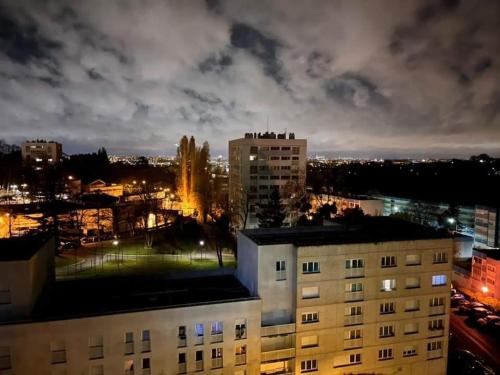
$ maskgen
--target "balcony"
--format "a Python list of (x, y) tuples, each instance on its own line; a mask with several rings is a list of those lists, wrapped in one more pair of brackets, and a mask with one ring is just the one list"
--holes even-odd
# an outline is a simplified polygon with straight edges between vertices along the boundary
[(204, 336), (195, 336), (194, 341), (194, 345), (203, 345), (204, 341)]
[(198, 360), (196, 361), (195, 362), (195, 371), (203, 371), (203, 360)]
[(357, 278), (364, 277), (364, 268), (350, 268), (345, 270), (345, 278)]
[(274, 336), (295, 333), (296, 327), (295, 323), (290, 323), (288, 324), (276, 325), (261, 327), (261, 337)]
[(431, 360), (433, 359), (442, 358), (443, 356), (443, 350), (441, 349), (436, 350), (428, 351), (427, 355), (427, 359)]
[(364, 297), (363, 291), (359, 291), (355, 292), (345, 292), (345, 301), (348, 302), (361, 301), (365, 298)]
[(185, 374), (187, 372), (187, 368), (186, 363), (179, 363), (178, 366), (178, 374)]
[(51, 358), (51, 363), (54, 364), (66, 363), (66, 352), (63, 348), (63, 350), (52, 351)]
[(151, 350), (151, 344), (150, 340), (145, 340), (143, 341), (142, 342), (142, 348), (141, 352), (143, 353), (150, 352)]
[(235, 357), (235, 365), (241, 365), (246, 364), (246, 354), (236, 354)]
[(287, 348), (285, 349), (275, 350), (273, 351), (261, 352), (261, 362), (270, 362), (289, 359), (295, 357), (295, 348)]
[(211, 361), (211, 367), (212, 369), (221, 368), (223, 367), (223, 358), (212, 358)]
[(444, 305), (441, 305), (437, 306), (430, 306), (429, 309), (429, 314), (430, 316), (435, 315), (440, 315), (445, 314), (445, 307)]
[(212, 333), (210, 342), (212, 343), (216, 343), (224, 341), (223, 340), (223, 333)]
[(344, 325), (358, 325), (363, 323), (363, 315), (347, 315), (349, 316), (344, 316)]
[(103, 346), (92, 346), (94, 347), (89, 347), (89, 359), (102, 359), (103, 357)]
[(363, 345), (363, 339), (361, 338), (357, 338), (353, 339), (350, 339), (344, 340), (344, 350), (354, 349), (357, 348), (361, 348)]
[(134, 354), (134, 343), (132, 342), (125, 342), (124, 347), (124, 354), (127, 355)]
[(187, 346), (187, 340), (185, 336), (179, 336), (178, 339), (178, 348), (182, 348)]

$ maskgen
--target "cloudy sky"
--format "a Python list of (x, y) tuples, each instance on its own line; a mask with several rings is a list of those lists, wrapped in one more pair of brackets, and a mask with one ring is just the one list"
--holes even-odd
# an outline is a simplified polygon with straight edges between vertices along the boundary
[(484, 151), (500, 157), (500, 1), (399, 1), (316, 1), (302, 0), (253, 1), (81, 0), (0, 0), (0, 138), (14, 144), (29, 138), (47, 138), (61, 141), (66, 153), (93, 151), (104, 145), (111, 154), (173, 154), (178, 139), (184, 134), (194, 134), (198, 140), (211, 142), (212, 154), (226, 153), (227, 141), (250, 131), (272, 130), (281, 132), (286, 129), (308, 139), (308, 151), (340, 156), (398, 157), (405, 156), (465, 156)]

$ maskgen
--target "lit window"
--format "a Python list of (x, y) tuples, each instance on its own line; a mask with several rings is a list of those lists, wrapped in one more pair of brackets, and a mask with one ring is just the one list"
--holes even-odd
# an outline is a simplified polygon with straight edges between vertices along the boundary
[(432, 286), (441, 286), (446, 285), (447, 281), (446, 280), (446, 275), (436, 275), (432, 276)]
[(396, 289), (396, 280), (394, 279), (386, 279), (381, 281), (381, 291), (392, 291)]

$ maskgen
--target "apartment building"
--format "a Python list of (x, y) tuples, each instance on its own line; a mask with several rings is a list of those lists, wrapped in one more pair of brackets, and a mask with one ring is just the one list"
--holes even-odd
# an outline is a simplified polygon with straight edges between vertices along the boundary
[(495, 249), (474, 249), (472, 253), (472, 259), (471, 276), (469, 280), (470, 284), (468, 287), (475, 292), (480, 292), (487, 296), (495, 298), (499, 298), (500, 294), (500, 251)]
[(500, 230), (500, 207), (476, 206), (475, 208), (474, 239), (474, 246), (484, 248), (499, 248)]
[[(272, 190), (277, 188), (285, 203), (290, 196), (298, 197), (305, 192), (307, 147), (307, 139), (295, 139), (294, 133), (286, 134), (267, 133), (246, 133), (244, 138), (229, 141), (229, 202), (233, 212), (233, 221), (239, 229), (248, 228), (254, 228), (258, 226), (258, 220), (256, 216), (260, 204), (265, 204)], [(288, 226), (298, 218), (298, 213), (290, 209), (285, 222)]]
[(77, 280), (53, 283), (53, 272), (47, 272), (53, 259), (53, 239), (38, 237), (30, 239), (1, 240), (0, 281), (0, 375), (39, 374), (43, 375), (82, 374), (166, 375), (195, 373), (224, 374), (259, 374), (260, 350), (260, 299), (253, 296), (232, 276), (220, 276), (175, 280), (164, 279), (160, 277), (115, 279)]
[(62, 144), (53, 141), (39, 140), (33, 140), (31, 141), (27, 141), (22, 144), (21, 151), (23, 160), (28, 163), (43, 166), (41, 165), (48, 164), (56, 164), (60, 162), (62, 157)]
[(262, 301), (261, 374), (316, 372), (320, 374), (445, 374), (448, 345), (449, 319), (449, 294), (451, 271), (452, 239), (431, 229), (385, 217), (365, 218), (362, 224), (350, 229), (342, 226), (308, 228), (254, 229), (240, 232), (238, 240), (238, 263), (246, 265), (237, 269), (237, 276), (253, 295), (259, 295)]

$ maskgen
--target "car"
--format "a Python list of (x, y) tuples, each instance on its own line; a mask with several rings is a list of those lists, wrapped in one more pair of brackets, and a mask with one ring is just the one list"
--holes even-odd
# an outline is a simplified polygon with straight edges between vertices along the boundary
[(463, 374), (472, 375), (495, 375), (496, 373), (493, 369), (489, 367), (483, 362), (479, 360), (472, 360), (464, 365), (463, 372), (462, 371)]
[(497, 322), (500, 322), (500, 316), (494, 315), (487, 315), (487, 316), (480, 318), (477, 320), (477, 324), (482, 328), (486, 328), (491, 326)]
[(488, 315), (491, 315), (492, 313), (491, 311), (484, 307), (471, 307), (469, 314), (472, 318), (477, 320), (477, 319), (485, 317)]
[(59, 249), (62, 250), (68, 250), (77, 249), (79, 246), (78, 242), (74, 241), (70, 241), (66, 242), (60, 242), (60, 246)]
[(462, 315), (468, 315), (471, 311), (472, 310), (471, 303), (467, 301), (467, 302), (462, 303), (458, 308), (457, 312)]

